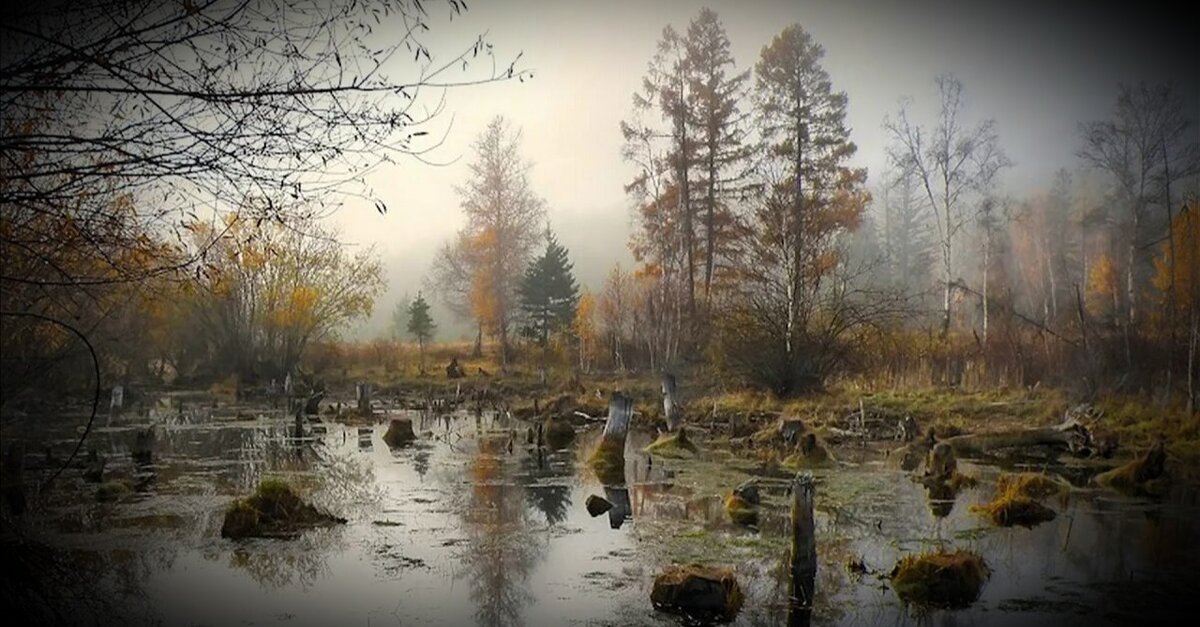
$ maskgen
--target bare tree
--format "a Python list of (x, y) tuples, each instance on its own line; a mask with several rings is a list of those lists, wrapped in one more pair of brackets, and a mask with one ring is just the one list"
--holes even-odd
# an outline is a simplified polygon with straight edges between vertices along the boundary
[[(101, 3), (5, 4), (0, 25), (0, 104), (6, 119), (0, 130), (0, 204), (4, 209), (3, 259), (26, 257), (39, 261), (41, 272), (35, 275), (0, 274), (6, 288), (18, 285), (85, 287), (140, 279), (193, 265), (208, 249), (183, 257), (161, 255), (158, 263), (130, 264), (109, 249), (147, 249), (145, 235), (171, 235), (183, 242), (182, 226), (218, 206), (227, 210), (255, 209), (251, 219), (287, 220), (296, 200), (331, 201), (330, 193), (367, 195), (363, 174), (404, 154), (419, 158), (438, 141), (428, 140), (445, 88), (523, 76), (511, 63), (497, 67), (489, 45), (480, 37), (453, 51), (432, 51), (423, 41), (434, 19), (422, 3), (410, 0), (368, 2), (301, 0), (196, 1), (182, 4), (132, 0)], [(84, 270), (64, 262), (77, 253), (43, 237), (53, 224), (68, 224), (79, 230), (101, 264)], [(114, 240), (98, 227), (113, 222), (127, 225)], [(465, 8), (459, 1), (448, 0), (441, 17), (454, 16)], [(264, 203), (244, 203), (247, 196), (268, 200)], [(481, 71), (467, 65), (486, 58)]]
[(923, 188), (935, 215), (936, 230), (940, 248), (943, 285), (942, 334), (950, 331), (952, 292), (955, 281), (954, 246), (961, 231), (970, 221), (970, 209), (976, 206), (973, 197), (985, 192), (993, 185), (999, 172), (1012, 164), (1000, 147), (994, 120), (986, 120), (974, 126), (967, 126), (961, 118), (964, 108), (962, 83), (950, 74), (936, 78), (940, 101), (937, 125), (930, 130), (910, 120), (909, 102), (902, 102), (897, 118), (885, 120), (884, 126), (894, 140), (889, 150), (889, 158), (900, 168), (912, 168)]
[(509, 332), (519, 310), (518, 289), (526, 266), (539, 240), (545, 218), (545, 203), (533, 190), (528, 179), (529, 164), (520, 155), (521, 132), (512, 129), (504, 118), (496, 116), (474, 143), (475, 160), (469, 164), (470, 174), (465, 183), (457, 188), (468, 221), (455, 243), (459, 250), (450, 254), (460, 259), (469, 279), (467, 285), (455, 289), (468, 289), (470, 307), (474, 317), (495, 334), (499, 342), (502, 372), (507, 372), (509, 360)]
[[(1107, 120), (1082, 123), (1079, 128), (1082, 145), (1078, 153), (1084, 163), (1110, 176), (1116, 202), (1126, 207), (1127, 217), (1123, 230), (1127, 252), (1125, 275), (1124, 330), (1127, 366), (1131, 366), (1130, 335), (1138, 317), (1137, 296), (1140, 272), (1146, 267), (1145, 240), (1150, 207), (1158, 202), (1166, 213), (1168, 248), (1174, 248), (1172, 181), (1195, 175), (1200, 165), (1200, 148), (1195, 137), (1187, 132), (1189, 124), (1181, 98), (1171, 85), (1149, 86), (1142, 82), (1138, 86), (1121, 85), (1113, 117)], [(1169, 325), (1174, 334), (1173, 303), (1176, 296), (1173, 283), (1167, 290)]]

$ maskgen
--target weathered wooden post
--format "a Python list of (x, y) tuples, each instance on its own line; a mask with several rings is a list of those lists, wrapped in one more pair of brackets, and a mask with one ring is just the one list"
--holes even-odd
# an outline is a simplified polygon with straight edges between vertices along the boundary
[(372, 412), (371, 407), (371, 385), (368, 383), (358, 383), (356, 386), (356, 403), (358, 414), (365, 416), (370, 416)]
[(589, 461), (598, 478), (605, 484), (619, 484), (624, 482), (624, 449), (633, 409), (633, 398), (617, 392), (610, 397), (608, 417), (599, 443)]
[(672, 374), (668, 373), (664, 373), (662, 377), (662, 387), (664, 416), (666, 420), (668, 431), (675, 431), (679, 425), (680, 419), (680, 410), (678, 400), (676, 394), (677, 390), (676, 377)]
[(817, 564), (815, 536), (814, 502), (815, 488), (811, 473), (798, 474), (793, 480), (791, 487), (791, 546), (790, 557), (791, 565), (790, 602), (788, 623), (793, 626), (809, 624), (812, 612)]

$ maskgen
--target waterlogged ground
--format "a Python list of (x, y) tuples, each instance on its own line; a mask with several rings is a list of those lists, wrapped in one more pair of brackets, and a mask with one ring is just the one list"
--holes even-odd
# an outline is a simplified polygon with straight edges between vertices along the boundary
[[(713, 450), (699, 433), (699, 460), (652, 459), (641, 452), (651, 435), (632, 433), (627, 448), (627, 488), (604, 488), (582, 462), (599, 434), (598, 424), (583, 428), (572, 447), (540, 450), (525, 442), (528, 423), (485, 415), (426, 416), (413, 412), (419, 442), (393, 452), (382, 441), (385, 423), (366, 428), (325, 423), (305, 439), (294, 438), (290, 421), (260, 416), (234, 421), (199, 415), (135, 418), (93, 431), (88, 443), (109, 460), (105, 479), (128, 480), (134, 492), (117, 503), (97, 503), (95, 486), (71, 469), (39, 497), (27, 523), (58, 552), (62, 581), (49, 592), (63, 620), (194, 625), (507, 625), (673, 625), (680, 619), (653, 611), (648, 598), (653, 576), (666, 563), (695, 561), (734, 566), (747, 599), (735, 625), (805, 624), (801, 613), (789, 612), (785, 530), (786, 476), (761, 470), (748, 453)], [(1135, 499), (1083, 488), (1049, 501), (1058, 517), (1033, 529), (991, 527), (968, 508), (991, 498), (998, 468), (965, 464), (964, 471), (982, 480), (952, 502), (930, 502), (922, 485), (870, 456), (846, 450), (839, 457), (864, 461), (815, 472), (819, 568), (812, 624), (1085, 625), (1171, 620), (1194, 595), (1194, 571), (1200, 563), (1200, 506), (1195, 486), (1177, 485), (1165, 500)], [(940, 547), (978, 551), (992, 571), (979, 600), (965, 610), (930, 610), (904, 606), (883, 577), (903, 554)], [(293, 540), (230, 541), (219, 537), (224, 508), (234, 496), (248, 494), (264, 476), (286, 478), (322, 507), (349, 520), (344, 526), (310, 531)], [(730, 525), (720, 499), (749, 473), (762, 475), (766, 505), (757, 530)], [(56, 457), (65, 457), (74, 443), (75, 427), (54, 430), (29, 419), (6, 427), (5, 439), (24, 439), (30, 452), (48, 443)], [(138, 430), (156, 423), (151, 463), (135, 463), (130, 455)], [(589, 494), (604, 495), (618, 507), (594, 519), (583, 508)], [(851, 573), (846, 564), (860, 559), (868, 572)]]

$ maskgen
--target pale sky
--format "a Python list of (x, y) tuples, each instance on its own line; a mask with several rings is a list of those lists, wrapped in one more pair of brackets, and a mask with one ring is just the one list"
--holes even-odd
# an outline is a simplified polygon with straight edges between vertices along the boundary
[[(409, 160), (377, 170), (368, 181), (391, 210), (381, 217), (368, 202), (350, 203), (334, 217), (349, 242), (377, 245), (387, 265), (389, 292), (379, 302), (367, 335), (380, 328), (400, 293), (417, 291), (437, 247), (464, 223), (454, 188), (466, 175), (470, 143), (494, 115), (503, 115), (524, 132), (523, 153), (534, 164), (530, 174), (533, 187), (547, 202), (550, 224), (571, 252), (581, 283), (596, 288), (613, 262), (631, 263), (627, 245), (632, 210), (622, 188), (634, 171), (620, 159), (619, 121), (629, 115), (631, 96), (640, 84), (664, 25), (672, 24), (681, 32), (704, 5), (716, 10), (727, 30), (738, 69), (752, 68), (762, 47), (790, 23), (800, 23), (826, 50), (824, 65), (835, 87), (849, 95), (848, 124), (859, 149), (856, 161), (874, 175), (882, 168), (886, 137), (880, 125), (904, 95), (914, 98), (918, 115), (934, 104), (934, 76), (951, 71), (963, 81), (971, 119), (996, 118), (1003, 147), (1016, 165), (1005, 176), (1006, 190), (1015, 193), (1048, 186), (1057, 167), (1076, 167), (1077, 123), (1106, 117), (1113, 108), (1118, 82), (1174, 80), (1184, 91), (1190, 111), (1200, 112), (1197, 61), (1178, 52), (1192, 36), (1181, 16), (1140, 8), (1140, 2), (1114, 6), (1103, 2), (970, 2), (942, 0), (854, 0), (787, 2), (664, 2), (617, 0), (602, 2), (494, 2), (471, 0), (468, 11), (451, 23), (435, 18), (429, 42), (436, 56), (466, 47), (484, 30), (501, 60), (523, 52), (519, 66), (535, 71), (532, 80), (474, 87), (448, 93), (441, 126), (453, 121), (447, 141), (429, 158), (451, 164), (437, 168)], [(445, 322), (446, 340), (458, 336), (449, 320)]]

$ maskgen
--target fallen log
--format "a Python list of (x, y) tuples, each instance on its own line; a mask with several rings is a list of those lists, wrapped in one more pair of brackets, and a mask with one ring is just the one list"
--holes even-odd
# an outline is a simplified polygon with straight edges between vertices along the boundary
[(1001, 432), (966, 434), (951, 437), (940, 441), (952, 447), (957, 455), (962, 456), (984, 455), (1005, 449), (1040, 446), (1069, 450), (1073, 453), (1082, 456), (1090, 455), (1092, 448), (1091, 434), (1086, 427), (1074, 420), (1068, 420), (1057, 426), (1014, 430)]

